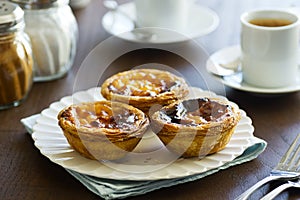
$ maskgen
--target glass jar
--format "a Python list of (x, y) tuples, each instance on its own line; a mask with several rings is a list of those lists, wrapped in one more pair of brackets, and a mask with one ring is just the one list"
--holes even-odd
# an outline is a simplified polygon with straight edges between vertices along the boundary
[(26, 25), (25, 32), (29, 35), (32, 44), (34, 64), (34, 81), (48, 81), (60, 78), (66, 74), (72, 66), (74, 61), (76, 50), (78, 35), (78, 29), (75, 17), (68, 3), (68, 0), (10, 0), (13, 2), (18, 4), (25, 12), (25, 21)]
[(31, 44), (28, 35), (25, 34), (24, 29), (25, 25), (24, 20), (24, 13), (22, 9), (17, 5), (6, 1), (0, 1), (0, 110), (19, 105), (27, 96), (31, 88), (33, 80), (33, 69), (32, 71), (33, 64)]

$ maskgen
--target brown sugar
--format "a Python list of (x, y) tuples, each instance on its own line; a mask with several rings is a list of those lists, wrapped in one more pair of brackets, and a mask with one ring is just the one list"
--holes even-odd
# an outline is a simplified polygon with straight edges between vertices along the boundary
[(0, 108), (14, 104), (24, 99), (27, 95), (31, 87), (32, 83), (32, 70), (33, 62), (31, 54), (31, 49), (30, 44), (25, 36), (21, 34), (17, 33), (8, 33), (10, 34), (0, 35), (0, 98)]

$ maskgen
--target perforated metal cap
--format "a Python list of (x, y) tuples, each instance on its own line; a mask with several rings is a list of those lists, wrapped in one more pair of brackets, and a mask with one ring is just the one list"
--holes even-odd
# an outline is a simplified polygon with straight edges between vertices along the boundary
[(21, 28), (23, 28), (24, 24), (24, 11), (16, 4), (10, 2), (4, 1), (0, 1), (0, 32), (15, 31)]
[(60, 4), (62, 0), (9, 0), (12, 2), (18, 4), (21, 8), (26, 9), (45, 9), (47, 8), (56, 7)]

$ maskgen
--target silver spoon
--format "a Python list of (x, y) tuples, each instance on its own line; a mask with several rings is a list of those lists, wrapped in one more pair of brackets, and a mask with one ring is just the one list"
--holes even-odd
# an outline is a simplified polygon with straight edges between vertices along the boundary
[(111, 11), (114, 12), (118, 13), (124, 16), (130, 22), (133, 24), (134, 29), (132, 32), (135, 36), (138, 39), (142, 41), (149, 41), (154, 40), (157, 38), (156, 34), (152, 33), (147, 31), (147, 28), (142, 28), (137, 25), (136, 20), (132, 19), (127, 13), (124, 13), (121, 9), (117, 9), (119, 8), (119, 5), (117, 1), (113, 0), (104, 0), (103, 3), (104, 6)]
[(209, 61), (207, 65), (207, 70), (213, 74), (220, 77), (228, 76), (236, 74), (240, 72), (241, 72), (240, 57), (238, 57), (228, 62), (224, 63), (220, 63), (216, 64), (217, 63), (212, 63), (212, 61)]
[(240, 63), (241, 61), (239, 57), (229, 62), (225, 63), (220, 63), (219, 65), (224, 68), (228, 70), (232, 70), (234, 72), (240, 71)]
[(138, 27), (135, 20), (133, 19), (127, 14), (123, 12), (119, 9), (118, 10), (119, 5), (117, 1), (113, 0), (104, 0), (103, 3), (104, 6), (108, 9), (114, 12), (117, 12), (121, 14), (127, 18), (133, 23), (134, 27), (134, 28), (138, 28)]

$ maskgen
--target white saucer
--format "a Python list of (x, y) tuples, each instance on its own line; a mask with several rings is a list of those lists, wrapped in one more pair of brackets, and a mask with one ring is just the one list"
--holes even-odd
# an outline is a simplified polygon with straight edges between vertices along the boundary
[[(242, 72), (240, 72), (230, 75), (223, 76), (223, 77), (214, 75), (215, 78), (222, 83), (227, 86), (238, 90), (256, 93), (269, 94), (278, 94), (289, 93), (293, 92), (300, 91), (300, 67), (299, 69), (299, 78), (295, 84), (289, 86), (277, 88), (263, 88), (254, 86), (243, 82), (243, 79)], [(210, 73), (214, 74), (214, 71), (222, 68), (219, 63), (227, 63), (232, 61), (236, 59), (240, 54), (241, 53), (239, 44), (235, 46), (233, 46), (227, 47), (216, 52), (209, 57), (206, 68)]]
[[(107, 32), (125, 40), (136, 42), (145, 43), (161, 44), (166, 43), (173, 43), (180, 42), (188, 40), (205, 35), (215, 30), (219, 24), (219, 18), (217, 14), (208, 8), (197, 5), (191, 6), (189, 14), (189, 18), (186, 30), (180, 32), (180, 33), (166, 29), (152, 28), (139, 28), (135, 29), (133, 23), (128, 17), (124, 16), (125, 15), (129, 16), (131, 19), (135, 20), (136, 16), (134, 3), (130, 2), (131, 3), (126, 3), (119, 6), (120, 12), (116, 12), (110, 11), (106, 13), (103, 17), (102, 21), (102, 25)], [(145, 36), (145, 34), (149, 35), (150, 32), (151, 37)]]

